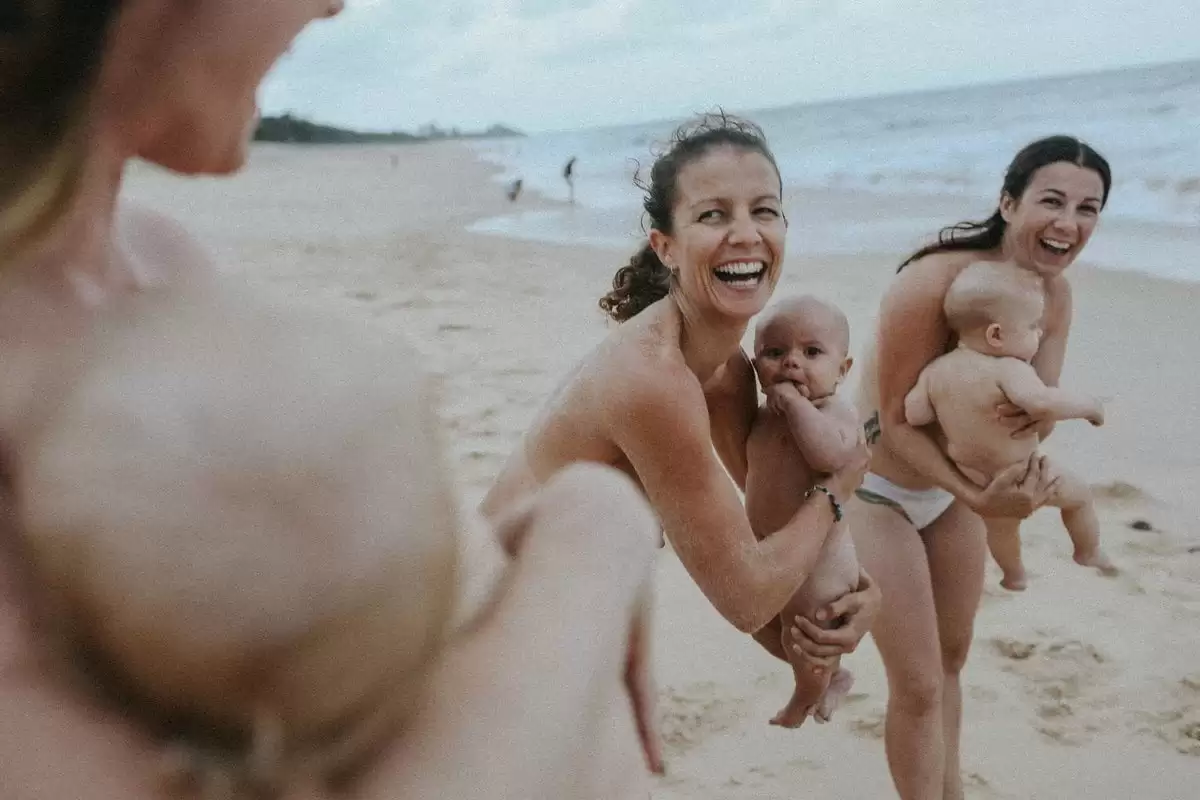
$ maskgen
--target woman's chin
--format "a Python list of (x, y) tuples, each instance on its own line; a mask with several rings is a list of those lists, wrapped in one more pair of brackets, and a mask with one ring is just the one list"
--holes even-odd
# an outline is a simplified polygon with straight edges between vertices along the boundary
[(767, 305), (773, 292), (773, 287), (765, 279), (752, 288), (735, 288), (722, 285), (715, 287), (715, 305), (725, 316), (748, 320), (760, 313)]
[(144, 147), (138, 152), (138, 156), (173, 172), (185, 175), (226, 175), (239, 171), (247, 163), (254, 127), (248, 125), (235, 132), (228, 132), (223, 135), (205, 134), (197, 130), (194, 135), (186, 137), (179, 136), (165, 137)]

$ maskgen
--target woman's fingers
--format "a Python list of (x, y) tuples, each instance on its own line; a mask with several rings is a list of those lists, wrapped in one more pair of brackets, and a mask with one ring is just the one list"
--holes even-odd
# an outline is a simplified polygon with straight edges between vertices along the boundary
[(801, 617), (797, 617), (791, 631), (795, 646), (810, 658), (823, 659), (830, 659), (849, 652), (857, 642), (857, 637), (854, 631), (847, 629), (824, 629), (809, 620)]

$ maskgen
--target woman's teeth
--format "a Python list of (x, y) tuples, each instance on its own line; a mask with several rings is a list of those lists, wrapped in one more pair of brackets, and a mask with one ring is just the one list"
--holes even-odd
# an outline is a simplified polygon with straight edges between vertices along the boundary
[(1060, 241), (1051, 239), (1041, 239), (1040, 242), (1045, 248), (1058, 255), (1064, 255), (1070, 251), (1071, 247), (1070, 243)]
[(715, 273), (720, 280), (734, 287), (747, 288), (756, 285), (765, 271), (765, 263), (760, 261), (750, 261), (725, 264), (716, 268)]

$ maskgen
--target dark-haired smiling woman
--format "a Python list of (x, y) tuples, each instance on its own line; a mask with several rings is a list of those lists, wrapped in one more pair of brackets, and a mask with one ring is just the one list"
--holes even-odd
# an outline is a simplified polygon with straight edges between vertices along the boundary
[[(648, 241), (616, 275), (613, 289), (599, 304), (619, 324), (556, 391), (502, 471), (482, 506), (490, 515), (532, 491), (568, 463), (597, 462), (621, 468), (641, 486), (683, 566), (714, 607), (737, 629), (754, 634), (775, 656), (782, 657), (778, 614), (810, 573), (840, 510), (860, 484), (867, 460), (865, 441), (852, 465), (825, 480), (826, 493), (814, 491), (786, 526), (757, 542), (733, 481), (745, 484), (746, 441), (758, 402), (752, 365), (739, 346), (751, 319), (765, 307), (778, 281), (783, 264), (786, 227), (780, 173), (760, 129), (751, 123), (724, 115), (710, 115), (679, 128), (667, 150), (653, 163), (643, 203), (650, 226)], [(797, 627), (796, 646), (817, 660), (853, 650), (869, 628), (881, 602), (875, 584), (863, 572), (859, 589), (837, 600), (819, 616), (824, 620), (845, 619), (844, 625), (831, 630), (807, 620), (786, 620)]]
[[(962, 800), (963, 788), (960, 771), (961, 672), (967, 657), (982, 587), (989, 536), (994, 548), (1017, 536), (1019, 522), (1046, 501), (1056, 479), (1038, 459), (1000, 474), (985, 489), (974, 486), (945, 456), (929, 430), (913, 428), (905, 422), (904, 399), (927, 364), (956, 345), (942, 313), (946, 291), (962, 267), (979, 260), (1011, 260), (1045, 279), (1044, 337), (1032, 364), (1046, 385), (1058, 385), (1072, 314), (1071, 288), (1063, 274), (1088, 243), (1108, 196), (1112, 178), (1107, 162), (1093, 149), (1072, 137), (1055, 136), (1033, 142), (1019, 152), (1008, 167), (996, 212), (982, 223), (961, 223), (942, 230), (937, 241), (907, 258), (882, 299), (875, 352), (867, 357), (859, 403), (874, 439), (870, 469), (847, 514), (861, 561), (877, 580), (887, 601), (872, 632), (886, 668), (889, 690), (885, 740), (890, 771), (903, 800)], [(1004, 405), (996, 411), (1015, 431), (1036, 430), (1044, 439), (1053, 424)], [(980, 516), (989, 517), (989, 531)]]

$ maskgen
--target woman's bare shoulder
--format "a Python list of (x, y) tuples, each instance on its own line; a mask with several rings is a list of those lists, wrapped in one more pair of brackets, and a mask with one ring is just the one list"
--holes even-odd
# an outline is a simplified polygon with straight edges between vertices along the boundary
[(993, 254), (977, 251), (944, 251), (927, 255), (904, 267), (898, 274), (894, 284), (907, 278), (914, 278), (932, 284), (948, 282), (970, 263), (991, 258)]
[(1047, 327), (1057, 327), (1062, 324), (1069, 324), (1072, 310), (1073, 298), (1072, 286), (1064, 275), (1059, 275), (1046, 281), (1045, 287), (1046, 305), (1046, 317)]
[(117, 222), (124, 244), (150, 274), (149, 279), (173, 280), (180, 276), (194, 277), (215, 272), (215, 265), (210, 255), (179, 221), (144, 206), (127, 202), (122, 204)]
[(686, 363), (679, 345), (679, 333), (675, 321), (665, 315), (625, 323), (606, 344), (593, 367), (592, 376), (597, 379), (597, 387), (605, 397), (605, 407), (622, 415), (652, 412), (657, 408), (665, 412), (677, 411), (693, 401), (698, 411), (706, 413), (703, 391), (699, 381)]

